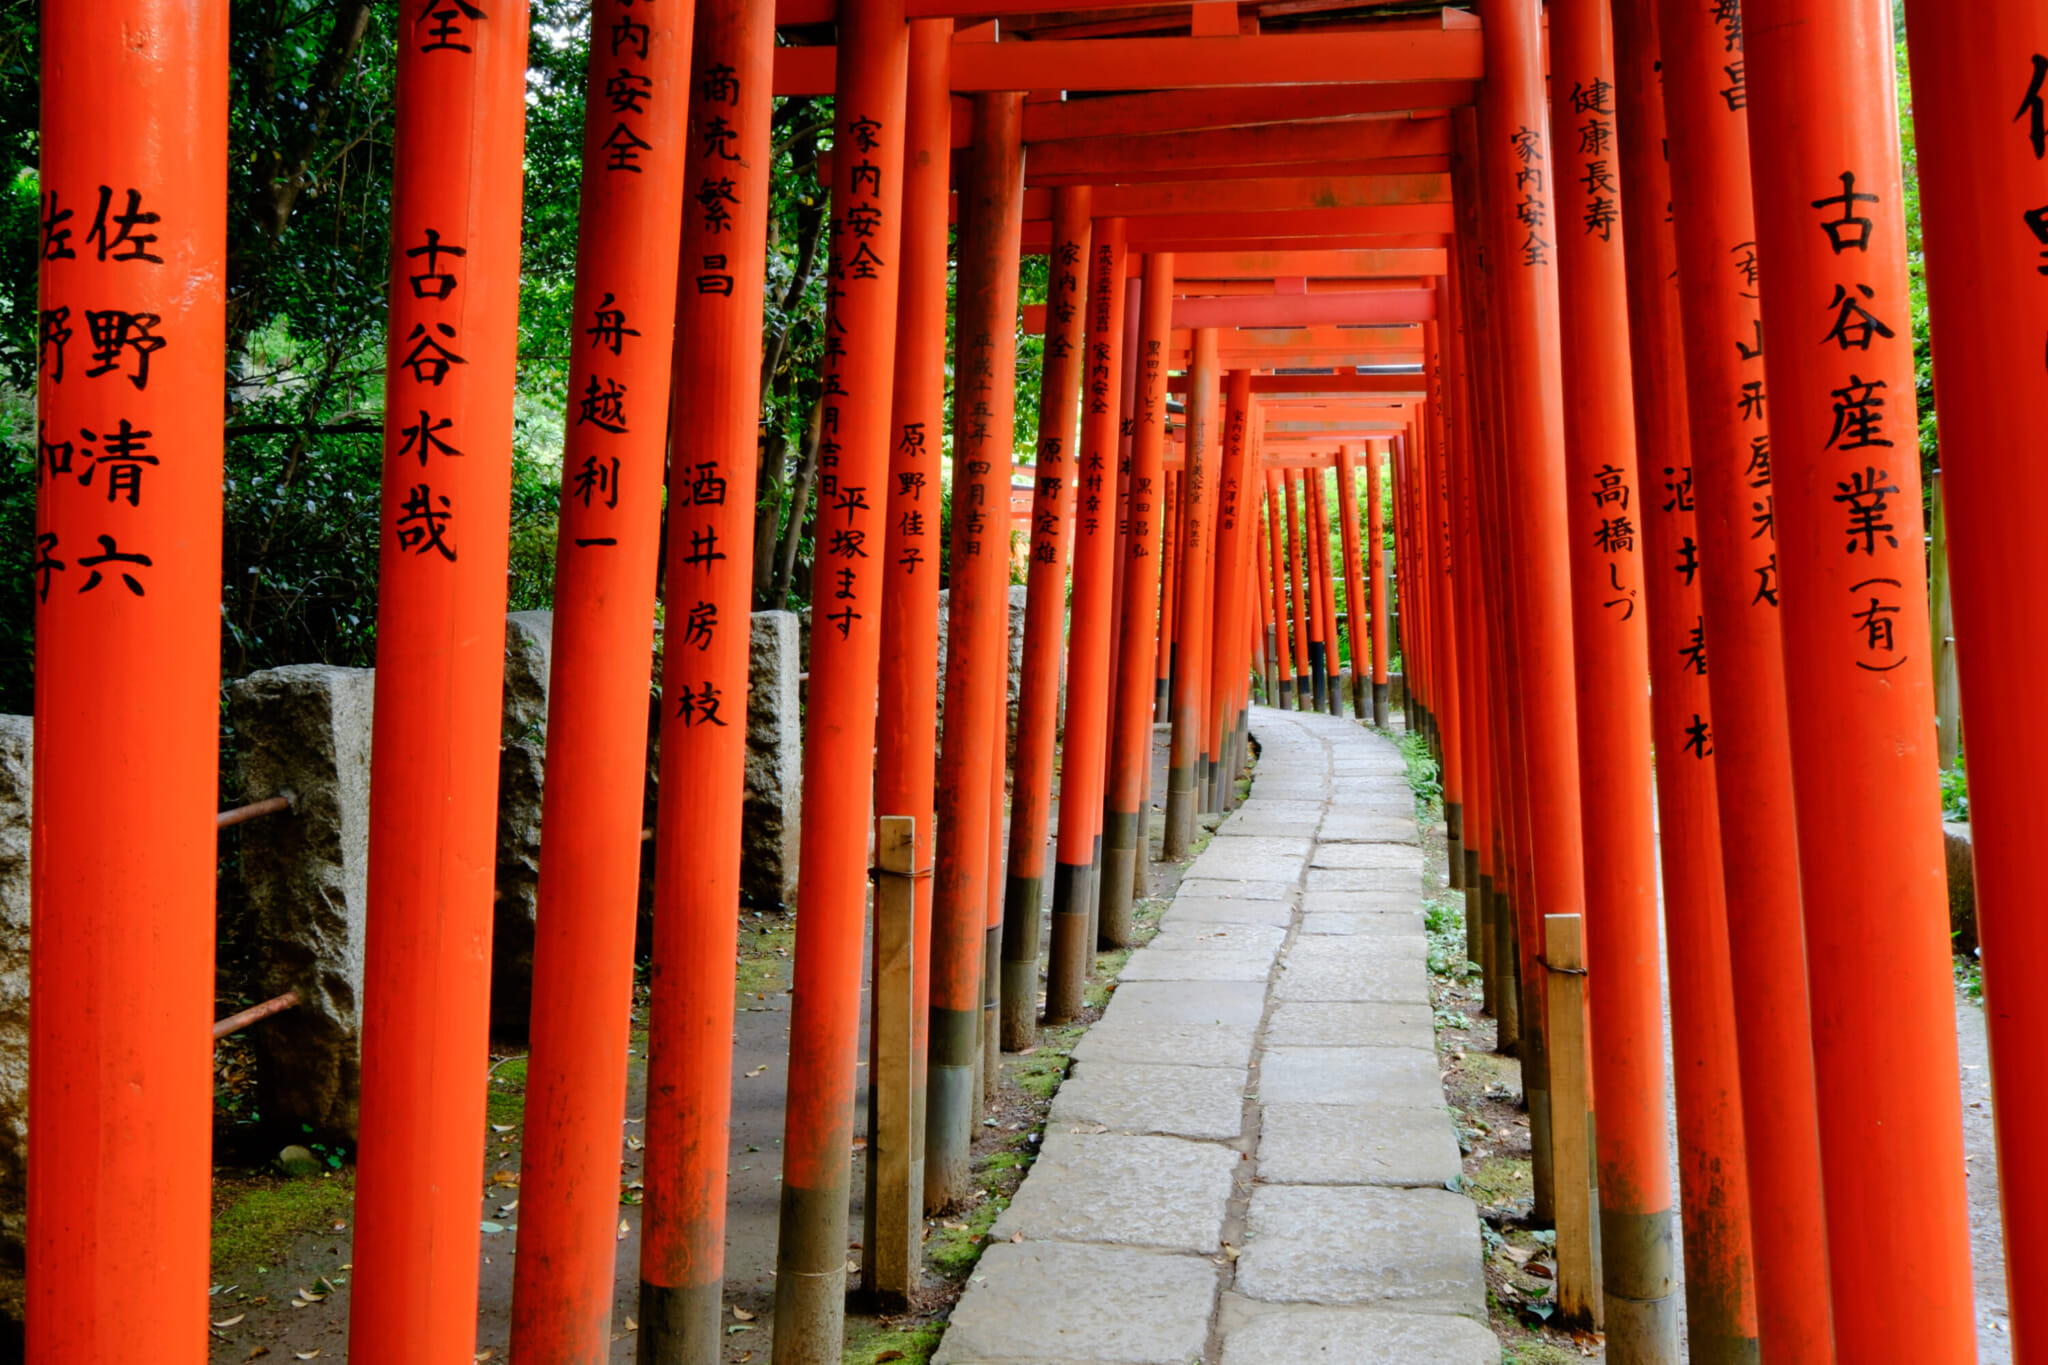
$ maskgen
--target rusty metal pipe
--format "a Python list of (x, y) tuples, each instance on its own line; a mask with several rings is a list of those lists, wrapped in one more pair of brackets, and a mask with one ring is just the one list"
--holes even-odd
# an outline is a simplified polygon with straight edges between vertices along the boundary
[(216, 818), (216, 829), (222, 829), (270, 814), (293, 809), (297, 798), (294, 793), (286, 792), (279, 795), (242, 806), (219, 812)]
[(301, 1004), (302, 1000), (299, 992), (296, 988), (217, 1021), (213, 1026), (212, 1039), (217, 1042), (255, 1023)]

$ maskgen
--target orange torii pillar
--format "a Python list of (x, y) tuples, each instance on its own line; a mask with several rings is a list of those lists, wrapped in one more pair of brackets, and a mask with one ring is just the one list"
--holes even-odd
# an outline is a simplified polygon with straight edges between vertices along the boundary
[(1284, 516), (1277, 471), (1262, 467), (1260, 479), (1265, 518), (1265, 529), (1271, 601), (1271, 630), (1268, 644), (1270, 669), (1273, 680), (1269, 688), (1268, 704), (1284, 709), (1292, 709), (1294, 687), (1287, 600), (1287, 563)]
[[(1520, 746), (1525, 764), (1533, 893), (1519, 905), (1525, 977), (1541, 938), (1542, 916), (1583, 913), (1585, 896), (1571, 612), (1555, 238), (1548, 206), (1553, 201), (1554, 150), (1546, 126), (1536, 0), (1506, 0), (1488, 6), (1485, 40), (1488, 73), (1479, 113), (1479, 168), (1488, 191), (1496, 317), (1503, 365), (1518, 381), (1503, 387), (1509, 507), (1515, 529), (1516, 688), (1524, 718)], [(1525, 1085), (1531, 1096), (1532, 1130), (1548, 1123), (1548, 1066), (1539, 989), (1521, 1018)], [(1538, 1151), (1537, 1167), (1547, 1166), (1547, 1151)]]
[(1361, 562), (1360, 531), (1357, 489), (1359, 442), (1345, 442), (1338, 449), (1338, 488), (1339, 514), (1342, 519), (1343, 552), (1346, 578), (1347, 638), (1351, 658), (1353, 715), (1360, 721), (1368, 720), (1371, 679), (1368, 608), (1364, 590), (1364, 571)]
[(1833, 1360), (1819, 1147), (1808, 986), (1780, 616), (1779, 545), (1774, 517), (1772, 422), (1765, 402), (1764, 339), (1757, 298), (1758, 260), (1750, 188), (1748, 116), (1728, 68), (1742, 69), (1741, 32), (1730, 19), (1687, 0), (1663, 0), (1659, 7), (1663, 85), (1672, 163), (1689, 171), (1672, 177), (1671, 195), (1684, 335), (1713, 342), (1685, 347), (1691, 464), (1669, 464), (1667, 497), (1686, 494), (1695, 502), (1697, 542), (1660, 567), (1701, 585), (1704, 661), (1712, 708), (1692, 717), (1675, 758), (1700, 763), (1711, 757), (1716, 777), (1735, 1009), (1751, 1207), (1767, 1213), (1752, 1225), (1759, 1349), (1774, 1359), (1821, 1363)]
[[(1756, 1289), (1725, 891), (1717, 805), (1717, 758), (1686, 747), (1692, 727), (1711, 728), (1704, 606), (1695, 568), (1698, 530), (1687, 415), (1676, 245), (1672, 224), (1663, 213), (1637, 211), (1625, 217), (1637, 451), (1651, 491), (1641, 499), (1649, 615), (1652, 736), (1657, 752), (1681, 758), (1655, 765), (1667, 946), (1689, 1359), (1701, 1365), (1745, 1365), (1757, 1358)], [(1658, 28), (1652, 0), (1628, 0), (1614, 9), (1622, 198), (1638, 206), (1672, 202)]]
[(1315, 694), (1312, 675), (1306, 590), (1310, 580), (1304, 569), (1303, 556), (1308, 543), (1305, 525), (1300, 483), (1284, 468), (1276, 473), (1286, 491), (1287, 548), (1292, 587), (1291, 602), (1291, 630), (1295, 663), (1294, 701), (1296, 711), (1308, 711)]
[[(1169, 718), (1170, 691), (1176, 624), (1175, 616), (1179, 555), (1178, 542), (1181, 482), (1180, 471), (1164, 472), (1167, 505), (1165, 514), (1159, 599), (1159, 620), (1156, 647), (1154, 723), (1166, 723)], [(1162, 434), (1162, 450), (1171, 449), (1171, 438)]]
[(1423, 489), (1427, 510), (1424, 532), (1429, 555), (1423, 582), (1431, 596), (1432, 646), (1432, 677), (1437, 680), (1436, 732), (1442, 763), (1442, 799), (1447, 831), (1448, 886), (1463, 889), (1465, 779), (1456, 614), (1454, 608), (1454, 562), (1451, 542), (1450, 463), (1449, 442), (1454, 435), (1463, 440), (1463, 429), (1456, 426), (1446, 390), (1448, 378), (1440, 324), (1433, 320), (1423, 322), (1426, 372), (1430, 395), (1424, 416), (1426, 480)]
[[(902, 223), (884, 552), (883, 637), (891, 643), (880, 656), (875, 799), (878, 814), (909, 815), (914, 822), (912, 909), (911, 1083), (907, 1167), (912, 1216), (923, 1206), (926, 1137), (928, 1024), (931, 989), (931, 877), (937, 749), (937, 687), (940, 466), (949, 262), (951, 96), (948, 88), (953, 25), (949, 18), (910, 21)], [(883, 1129), (877, 1095), (881, 1067), (870, 1064), (866, 1220), (876, 1230), (862, 1263), (869, 1290), (890, 1270), (876, 1261), (877, 1238), (890, 1237), (878, 1188), (890, 1134)], [(875, 1020), (885, 994), (871, 988), (870, 1051), (883, 1032)], [(880, 977), (888, 964), (877, 961), (871, 971)]]
[(1228, 372), (1225, 385), (1225, 408), (1217, 498), (1214, 642), (1210, 667), (1211, 689), (1210, 713), (1205, 718), (1205, 744), (1212, 757), (1203, 809), (1215, 814), (1225, 808), (1235, 775), (1231, 761), (1237, 738), (1237, 689), (1242, 672), (1247, 606), (1252, 595), (1247, 583), (1245, 553), (1252, 520), (1245, 514), (1250, 503), (1246, 492), (1255, 471), (1251, 433), (1251, 371), (1239, 369)]
[(1391, 574), (1402, 597), (1400, 626), (1395, 644), (1401, 653), (1404, 684), (1404, 716), (1406, 732), (1428, 738), (1423, 692), (1427, 685), (1423, 643), (1424, 603), (1419, 593), (1410, 593), (1412, 570), (1418, 562), (1414, 546), (1413, 513), (1414, 446), (1407, 433), (1394, 437), (1391, 445), (1392, 493), (1391, 519), (1393, 526), (1396, 570)]
[(824, 409), (810, 697), (805, 716), (804, 819), (777, 1265), (773, 1358), (775, 1365), (825, 1365), (839, 1360), (843, 1333), (851, 1149), (852, 1145), (885, 566), (880, 557), (891, 450), (908, 43), (900, 0), (868, 0), (841, 11), (837, 60), (832, 201), (834, 205)]
[(1276, 649), (1277, 641), (1273, 594), (1276, 581), (1273, 575), (1270, 551), (1270, 521), (1267, 515), (1266, 477), (1258, 461), (1251, 472), (1256, 486), (1251, 494), (1257, 519), (1256, 535), (1257, 589), (1260, 594), (1258, 656), (1265, 705), (1275, 705), (1278, 689)]
[(1014, 527), (1009, 509), (1009, 479), (1006, 465), (1001, 502), (999, 543), (1002, 572), (996, 587), (997, 623), (992, 633), (1000, 645), (1002, 666), (993, 704), (994, 761), (988, 769), (989, 794), (985, 880), (983, 959), (981, 975), (982, 1011), (978, 1027), (978, 1050), (982, 1071), (984, 1105), (994, 1102), (1000, 1084), (1000, 1033), (1002, 894), (1006, 857), (1007, 812), (1006, 805), (1010, 732), (1008, 728), (1008, 643), (1010, 639), (1011, 605), (1008, 590)]
[(1315, 571), (1316, 596), (1324, 644), (1323, 657), (1324, 686), (1323, 709), (1333, 716), (1341, 713), (1339, 645), (1335, 605), (1335, 583), (1330, 551), (1330, 539), (1333, 529), (1326, 486), (1326, 466), (1319, 463), (1304, 472), (1311, 492), (1312, 520), (1314, 531), (1312, 564)]
[[(1102, 239), (1086, 258), (1086, 400), (1079, 447), (1070, 653), (1060, 790), (1060, 825), (1055, 867), (1046, 1004), (1048, 1021), (1071, 1020), (1083, 1007), (1086, 981), (1096, 946), (1091, 928), (1100, 862), (1096, 823), (1101, 816), (1110, 723), (1110, 598), (1117, 569), (1113, 482), (1119, 431), (1117, 392), (1124, 328), (1126, 255), (1121, 218), (1098, 223)], [(1029, 965), (1027, 1000), (1035, 1004), (1036, 958)], [(1056, 598), (1047, 613), (1059, 623), (1062, 603)], [(1149, 654), (1140, 650), (1139, 664), (1150, 663)]]
[(1558, 243), (1575, 669), (1577, 683), (1580, 792), (1585, 827), (1601, 832), (1584, 872), (1592, 1070), (1598, 1081), (1596, 1144), (1604, 1321), (1610, 1353), (1617, 1362), (1674, 1363), (1679, 1359), (1677, 1276), (1665, 1103), (1663, 1016), (1651, 784), (1648, 634), (1639, 528), (1647, 501), (1637, 464), (1632, 393), (1617, 377), (1628, 372), (1630, 342), (1617, 158), (1613, 42), (1606, 0), (1551, 0), (1552, 123), (1575, 133), (1555, 143), (1555, 234)]
[(1186, 427), (1177, 603), (1179, 646), (1172, 674), (1171, 735), (1163, 856), (1168, 862), (1185, 858), (1194, 838), (1201, 740), (1201, 698), (1206, 677), (1207, 639), (1214, 567), (1213, 514), (1218, 443), (1215, 417), (1218, 377), (1216, 330), (1202, 327), (1193, 333), (1184, 415)]
[(1326, 588), (1322, 572), (1322, 556), (1318, 542), (1326, 542), (1328, 529), (1321, 507), (1319, 468), (1305, 467), (1297, 471), (1300, 492), (1302, 529), (1301, 554), (1304, 593), (1302, 607), (1305, 619), (1309, 666), (1311, 709), (1320, 712), (1327, 708), (1327, 693), (1330, 681), (1329, 644), (1325, 637), (1327, 613), (1324, 600)]
[(1084, 282), (1089, 276), (1090, 190), (1082, 185), (1055, 190), (1047, 330), (1041, 376), (1039, 421), (1013, 790), (1009, 822), (1009, 864), (1003, 900), (1000, 1033), (1003, 1050), (1020, 1051), (1032, 1045), (1036, 1036), (1040, 923), (1065, 636), (1068, 543), (1072, 526), (1075, 421), (1083, 370)]
[(955, 338), (954, 478), (947, 666), (936, 822), (947, 834), (938, 841), (934, 894), (927, 1125), (926, 1206), (937, 1210), (966, 1194), (970, 1186), (969, 1152), (981, 1083), (978, 1051), (989, 883), (990, 769), (1002, 766), (1004, 740), (996, 731), (1005, 692), (1007, 646), (1001, 631), (1007, 594), (1009, 526), (1008, 489), (1014, 415), (1015, 326), (1022, 205), (1021, 95), (1011, 92), (973, 97), (973, 145), (962, 190)]
[[(179, 1365), (206, 1361), (217, 811), (228, 50), (227, 7), (171, 8), (138, 0), (43, 8), (37, 510), (32, 570), (36, 601), (30, 1059), (30, 1131), (27, 1359), (45, 1365), (146, 1356)], [(474, 993), (479, 1070), (484, 1000)], [(474, 1161), (477, 1126), (462, 1135)]]
[[(511, 1335), (523, 1361), (562, 1362), (600, 1358), (607, 1349), (618, 1247), (614, 1201), (591, 1197), (617, 1179), (626, 1094), (647, 741), (646, 690), (678, 299), (676, 242), (683, 229), (686, 129), (659, 102), (689, 99), (690, 15), (651, 15), (614, 61), (597, 56), (599, 37), (641, 18), (622, 0), (593, 6), (570, 398), (617, 396), (611, 411), (575, 400), (564, 447), (547, 745), (553, 775), (543, 788), (544, 849), (538, 890), (520, 1216), (523, 1253), (515, 1263)], [(724, 1165), (683, 1174), (677, 1108), (649, 1106), (649, 1175), (669, 1161), (667, 1178), (650, 1181), (643, 1214), (641, 1330), (658, 1335), (677, 1329), (692, 1270), (708, 1271), (708, 1315), (698, 1335), (715, 1353), (723, 1240)], [(657, 963), (650, 1068), (697, 1072), (704, 1048), (676, 1011), (700, 982), (683, 983), (691, 967), (709, 959), (721, 964), (710, 981), (716, 1053), (703, 1089), (680, 1114), (686, 1125), (703, 1110), (722, 1136), (729, 1089), (732, 917), (728, 906), (687, 914), (669, 843), (686, 837), (658, 821), (657, 855), (670, 858), (671, 880), (656, 880)], [(731, 880), (735, 883), (744, 732), (728, 766), (706, 754), (689, 767), (699, 798), (729, 765)], [(754, 253), (751, 290), (715, 300), (734, 313), (754, 304), (736, 339), (750, 388), (758, 365), (761, 254)], [(734, 79), (734, 112), (756, 110), (762, 138), (770, 115), (769, 24), (758, 60)], [(762, 239), (766, 212), (766, 176), (736, 196), (743, 241)], [(706, 446), (717, 447), (715, 381), (680, 397), (674, 415), (698, 395)], [(686, 329), (710, 332), (717, 310), (685, 297)], [(641, 144), (627, 165), (604, 145), (622, 126)], [(728, 664), (733, 641), (717, 642), (715, 604), (702, 643)], [(741, 596), (724, 618), (745, 620), (749, 555), (738, 562)], [(753, 442), (755, 395), (739, 399), (741, 441)], [(754, 460), (748, 458), (734, 505), (750, 509)], [(741, 630), (737, 646), (738, 694), (744, 697), (747, 641)], [(718, 867), (716, 844), (688, 856)], [(693, 1217), (706, 1240), (684, 1250)]]
[[(1123, 333), (1119, 350), (1121, 365), (1113, 390), (1117, 403), (1116, 537), (1113, 549), (1113, 584), (1110, 615), (1109, 693), (1108, 714), (1109, 737), (1103, 752), (1103, 806), (1100, 829), (1106, 831), (1111, 811), (1108, 801), (1109, 769), (1113, 761), (1122, 651), (1122, 624), (1126, 608), (1130, 570), (1128, 554), (1131, 463), (1134, 425), (1134, 397), (1137, 384), (1137, 332), (1141, 280), (1128, 270), (1128, 251), (1124, 280)], [(1100, 858), (1093, 904), (1098, 930), (1101, 914)], [(1108, 942), (1098, 935), (1098, 946)]]
[(1146, 792), (1153, 742), (1153, 694), (1156, 633), (1163, 627), (1150, 608), (1160, 592), (1161, 571), (1172, 540), (1158, 532), (1168, 522), (1170, 477), (1163, 470), (1166, 410), (1166, 346), (1171, 324), (1173, 261), (1171, 254), (1152, 254), (1145, 258), (1137, 334), (1130, 486), (1125, 543), (1127, 608), (1122, 619), (1118, 674), (1112, 689), (1113, 736), (1106, 787), (1099, 932), (1114, 947), (1129, 946), (1132, 928), (1131, 911), (1147, 845)]
[[(1837, 1353), (1842, 1360), (1971, 1360), (1975, 1347), (1943, 841), (1940, 826), (1909, 293), (1890, 8), (1883, 0), (1753, 0), (1747, 26), (1747, 97), (1758, 128), (1752, 163), (1767, 372), (1775, 422), (1783, 630), (1828, 1241)], [(1889, 1286), (1856, 1268), (1881, 1263), (1916, 1287), (1916, 1312), (1897, 1314)]]
[(1372, 700), (1372, 724), (1381, 729), (1387, 728), (1389, 711), (1389, 642), (1388, 623), (1389, 583), (1384, 548), (1385, 526), (1383, 511), (1385, 442), (1372, 442), (1367, 445), (1365, 550), (1367, 589), (1369, 593), (1370, 677)]
[[(2038, 713), (2038, 666), (2048, 601), (2029, 556), (2034, 541), (2024, 499), (2012, 496), (2011, 456), (2036, 440), (2043, 381), (2042, 337), (2048, 334), (2048, 191), (2048, 12), (2032, 3), (1988, 3), (1941, 15), (1913, 0), (1911, 55), (1929, 277), (1942, 388), (1939, 416), (1956, 629), (1972, 651), (1961, 694), (1968, 732), (1990, 738), (1969, 755), (1978, 934), (1983, 944), (1996, 1119), (2002, 1154), (2025, 1153), (2047, 1124), (2037, 1049), (2048, 1028), (2042, 986), (2048, 979), (2048, 927), (2028, 908), (2038, 876), (2034, 829), (2043, 740)], [(2028, 1233), (2048, 1210), (2041, 1180), (2008, 1154), (2001, 1193), (2016, 1359), (2035, 1365), (2048, 1351), (2048, 1304), (2038, 1290), (2048, 1279), (2043, 1247)]]
[(368, 1361), (442, 1362), (474, 1354), (482, 1164), (491, 926), (518, 287), (527, 7), (515, 0), (482, 15), (410, 12), (399, 28), (392, 257), (376, 683), (363, 1004), (360, 1121), (350, 1337), (353, 1353)]

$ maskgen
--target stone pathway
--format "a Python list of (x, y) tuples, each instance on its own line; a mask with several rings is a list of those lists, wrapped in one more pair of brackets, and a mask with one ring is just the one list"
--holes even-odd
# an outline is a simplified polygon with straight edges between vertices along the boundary
[(1494, 1365), (1500, 1351), (1484, 1320), (1480, 1225), (1472, 1202), (1445, 1187), (1461, 1170), (1434, 1049), (1420, 908), (1422, 859), (1401, 761), (1392, 745), (1345, 719), (1256, 708), (1252, 724), (1262, 752), (1252, 793), (1190, 867), (1153, 943), (1131, 956), (1107, 1011), (1075, 1050), (1076, 1069), (1055, 1097), (1041, 1154), (994, 1233), (936, 1355), (933, 1365), (1272, 1365), (1308, 1361), (1364, 1365)]

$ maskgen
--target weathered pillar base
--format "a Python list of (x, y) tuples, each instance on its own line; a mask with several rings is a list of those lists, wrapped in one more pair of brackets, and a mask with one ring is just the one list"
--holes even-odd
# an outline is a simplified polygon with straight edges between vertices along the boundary
[(1478, 879), (1478, 897), (1479, 923), (1477, 939), (1468, 939), (1468, 945), (1476, 948), (1476, 959), (1481, 965), (1482, 994), (1482, 1013), (1490, 1017), (1497, 1014), (1496, 921), (1499, 912), (1500, 900), (1491, 874), (1482, 873)]
[(999, 1017), (1001, 1000), (1002, 965), (1001, 960), (1001, 930), (999, 925), (988, 929), (985, 938), (984, 961), (984, 1001), (982, 1015), (982, 1037), (985, 1043), (982, 1058), (984, 1103), (991, 1102), (999, 1090), (1000, 1080), (1001, 1046)]
[(1187, 856), (1193, 842), (1195, 822), (1195, 774), (1190, 767), (1169, 768), (1164, 841), (1162, 856), (1167, 861), (1176, 861)]
[(1501, 895), (1494, 898), (1493, 957), (1495, 968), (1492, 978), (1495, 988), (1495, 1015), (1497, 1023), (1497, 1051), (1509, 1055), (1517, 1055), (1522, 1034), (1520, 1017), (1521, 989), (1517, 940), (1516, 908), (1510, 895)]
[(1009, 938), (1000, 965), (1000, 1034), (1002, 1049), (1016, 1053), (1036, 1043), (1036, 1001), (1043, 878), (1012, 876), (1007, 880), (1004, 904), (1005, 935)]
[(1134, 875), (1140, 837), (1140, 817), (1137, 813), (1105, 812), (1105, 830), (1102, 845), (1101, 878), (1099, 896), (1099, 940), (1104, 947), (1114, 950), (1131, 946), (1135, 897)]
[(639, 1331), (636, 1352), (637, 1365), (702, 1365), (720, 1360), (724, 1337), (722, 1280), (704, 1285), (666, 1287), (642, 1280), (638, 1300)]
[(1086, 894), (1089, 868), (1061, 862), (1055, 864), (1051, 936), (1045, 1012), (1045, 1021), (1049, 1026), (1069, 1022), (1079, 1015), (1085, 1000), (1085, 984), (1091, 957)]
[(1294, 684), (1291, 678), (1281, 677), (1276, 679), (1269, 703), (1280, 709), (1294, 709)]
[(774, 1321), (777, 1354), (784, 1365), (839, 1365), (843, 1335), (847, 1276), (845, 1247), (848, 1222), (848, 1183), (844, 1176), (830, 1185), (810, 1190), (784, 1183), (780, 1209)]
[(1311, 709), (1314, 690), (1312, 675), (1306, 673), (1296, 674), (1294, 685), (1294, 701), (1296, 711), (1305, 711)]
[(971, 1192), (971, 1144), (980, 1088), (976, 1039), (979, 1011), (932, 1008), (929, 1015), (929, 1048), (924, 1203), (927, 1215), (946, 1209)]
[(1321, 711), (1326, 708), (1328, 683), (1325, 647), (1321, 642), (1310, 640), (1309, 645), (1310, 673), (1312, 692), (1312, 709)]
[(1531, 1132), (1533, 1200), (1532, 1218), (1539, 1227), (1555, 1226), (1555, 1182), (1551, 1098), (1549, 1086), (1549, 1061), (1544, 1036), (1540, 1028), (1524, 1028), (1520, 1041), (1523, 1085)]
[(1443, 806), (1445, 818), (1447, 846), (1447, 876), (1449, 888), (1454, 890), (1463, 888), (1464, 854), (1462, 835), (1462, 803), (1446, 801)]
[(1390, 706), (1390, 683), (1374, 682), (1371, 689), (1372, 724), (1377, 728), (1384, 729), (1388, 726)]
[(1088, 912), (1088, 924), (1084, 942), (1088, 945), (1087, 972), (1092, 980), (1096, 970), (1095, 954), (1102, 950), (1101, 932), (1102, 836), (1098, 833), (1093, 842), (1093, 859), (1088, 870), (1086, 903)]
[(1680, 1358), (1679, 1317), (1672, 1210), (1643, 1214), (1600, 1207), (1598, 1225), (1608, 1359), (1619, 1365), (1676, 1365)]

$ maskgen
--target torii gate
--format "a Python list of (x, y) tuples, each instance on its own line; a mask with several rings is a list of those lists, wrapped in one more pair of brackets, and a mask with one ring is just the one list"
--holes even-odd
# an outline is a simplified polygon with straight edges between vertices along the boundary
[[(1296, 705), (1332, 664), (1325, 468), (1334, 462), (1349, 603), (1379, 580), (1352, 549), (1357, 459), (1367, 465), (1366, 563), (1389, 516), (1404, 580), (1402, 649), (1412, 727), (1443, 766), (1455, 881), (1504, 1045), (1519, 1048), (1535, 1133), (1538, 1217), (1588, 1212), (1574, 1115), (1594, 1098), (1552, 1095), (1546, 1059), (1545, 933), (1583, 918), (1589, 949), (1604, 1282), (1564, 1307), (1604, 1313), (1617, 1360), (1676, 1359), (1671, 1187), (1662, 1116), (1649, 747), (1654, 738), (1667, 878), (1693, 1359), (1965, 1361), (1972, 1327), (1927, 681), (1901, 191), (1885, 0), (1486, 0), (1481, 14), (1380, 15), (1288, 1), (1131, 7), (1072, 0), (701, 0), (694, 15), (595, 2), (578, 321), (600, 343), (578, 354), (569, 458), (608, 484), (565, 480), (545, 879), (514, 1350), (523, 1361), (603, 1359), (615, 1253), (612, 1190), (644, 738), (624, 705), (644, 686), (664, 447), (690, 452), (667, 470), (670, 512), (647, 1216), (641, 1266), (641, 1359), (718, 1359), (729, 982), (745, 691), (743, 520), (750, 502), (769, 118), (774, 94), (835, 94), (834, 237), (805, 822), (774, 1356), (783, 1365), (837, 1361), (872, 792), (938, 872), (914, 897), (906, 1115), (889, 1158), (941, 1203), (960, 1191), (968, 1133), (999, 1038), (1004, 932), (1000, 628), (1010, 513), (1017, 258), (1047, 251), (1073, 276), (1049, 303), (1070, 360), (1047, 370), (1032, 532), (1072, 540), (1074, 624), (1049, 1009), (1072, 998), (1097, 936), (1126, 934), (1159, 657), (1171, 658), (1169, 852), (1196, 810), (1227, 799), (1269, 602), (1273, 655), (1292, 645)], [(91, 1360), (147, 1340), (163, 1360), (204, 1357), (227, 29), (222, 8), (167, 0), (45, 7), (30, 1358)], [(398, 17), (399, 119), (353, 1344), (366, 1360), (444, 1362), (471, 1346), (526, 17), (522, 3), (425, 5)], [(2040, 1031), (2048, 933), (2011, 910), (2032, 871), (2021, 833), (2043, 733), (2027, 707), (2047, 606), (2007, 547), (2027, 544), (2024, 504), (1991, 475), (2022, 442), (2011, 394), (2039, 396), (2047, 295), (2035, 277), (2048, 18), (2036, 3), (1987, 0), (1959, 18), (1915, 0), (1968, 715), (1983, 735), (1981, 884), (2002, 1126), (2014, 1151), (2041, 1128)], [(937, 547), (948, 222), (959, 232), (949, 674), (943, 735), (935, 717)], [(66, 378), (61, 337), (70, 310), (147, 305), (160, 353), (136, 348), (132, 374)], [(916, 1192), (899, 1180), (883, 1233), (904, 1250), (870, 1262), (871, 1289), (915, 1263)], [(1049, 765), (1019, 763), (1019, 811), (1042, 810)], [(2037, 1180), (2008, 1183), (2015, 1228), (2044, 1209)], [(1372, 590), (1377, 695), (1386, 678), (1385, 591)], [(2014, 1294), (2016, 1330), (2047, 1334), (2041, 1295)], [(776, 47), (776, 30), (834, 25), (837, 44)], [(2038, 1281), (2039, 1253), (2010, 1238), (2014, 1285)], [(1169, 392), (1181, 392), (1184, 446), (1167, 459)], [(1893, 1283), (1917, 1286), (1915, 1312), (1889, 1312)]]

